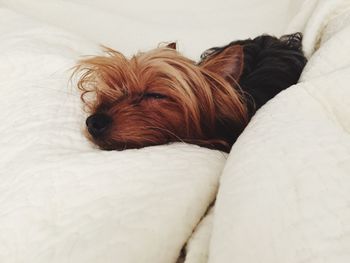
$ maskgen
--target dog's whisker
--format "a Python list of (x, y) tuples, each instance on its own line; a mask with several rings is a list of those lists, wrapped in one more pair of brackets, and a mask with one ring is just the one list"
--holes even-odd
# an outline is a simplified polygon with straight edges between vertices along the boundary
[(173, 136), (181, 142), (183, 143), (187, 143), (186, 142), (174, 133), (167, 129), (158, 127), (156, 126), (148, 126), (145, 128), (156, 129), (167, 132), (168, 133)]
[(124, 141), (124, 145), (123, 150), (127, 149), (127, 141), (123, 140)]

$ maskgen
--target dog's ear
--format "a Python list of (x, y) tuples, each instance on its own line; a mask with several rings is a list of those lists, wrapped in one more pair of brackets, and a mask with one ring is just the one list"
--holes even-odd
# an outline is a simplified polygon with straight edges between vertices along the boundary
[(206, 69), (219, 75), (229, 81), (234, 79), (234, 81), (238, 81), (243, 71), (244, 58), (243, 47), (240, 45), (234, 45), (223, 48), (222, 50), (218, 50), (218, 52), (214, 52), (206, 57), (200, 64), (200, 66)]
[(176, 50), (177, 49), (177, 45), (176, 42), (172, 42), (168, 44), (167, 43), (166, 47), (172, 49)]

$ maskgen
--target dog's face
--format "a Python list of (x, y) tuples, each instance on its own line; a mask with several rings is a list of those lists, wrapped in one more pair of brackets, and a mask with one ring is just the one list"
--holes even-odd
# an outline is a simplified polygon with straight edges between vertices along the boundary
[(106, 55), (83, 60), (77, 67), (76, 73), (80, 75), (79, 87), (82, 91), (82, 99), (90, 116), (86, 120), (86, 134), (88, 138), (102, 149), (113, 150), (119, 150), (164, 144), (171, 142), (181, 141), (223, 150), (228, 150), (232, 143), (221, 129), (232, 129), (232, 134), (241, 131), (247, 121), (246, 109), (238, 93), (233, 87), (242, 71), (243, 53), (241, 46), (232, 47), (216, 57), (203, 62), (199, 65), (178, 53), (173, 43), (165, 47), (155, 49), (146, 53), (140, 53), (130, 59), (111, 49), (106, 49)]

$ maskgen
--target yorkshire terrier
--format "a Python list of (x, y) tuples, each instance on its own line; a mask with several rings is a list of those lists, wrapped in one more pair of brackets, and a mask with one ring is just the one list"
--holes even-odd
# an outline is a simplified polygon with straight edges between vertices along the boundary
[(144, 53), (139, 53), (129, 59), (113, 49), (105, 48), (105, 55), (90, 58), (80, 61), (77, 66), (75, 72), (80, 78), (78, 86), (82, 92), (81, 97), (90, 116), (86, 120), (86, 136), (103, 150), (121, 150), (169, 143), (179, 141), (228, 152), (251, 118), (259, 108), (281, 91), (296, 83), (306, 63), (306, 59), (302, 51), (302, 35), (297, 33), (277, 38), (266, 34), (253, 39), (235, 41), (225, 46), (211, 48), (203, 53), (198, 63), (181, 55), (176, 49), (176, 44), (172, 43)]

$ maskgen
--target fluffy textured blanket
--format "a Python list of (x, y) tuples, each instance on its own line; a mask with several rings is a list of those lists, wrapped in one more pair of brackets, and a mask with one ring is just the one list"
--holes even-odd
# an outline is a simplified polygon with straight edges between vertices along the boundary
[(86, 45), (83, 40), (60, 30), (44, 26), (5, 9), (0, 9), (0, 73), (0, 116), (2, 124), (0, 128), (0, 262), (13, 263), (25, 262), (38, 263), (136, 262), (175, 262), (183, 245), (215, 196), (219, 178), (226, 156), (220, 152), (189, 145), (178, 144), (123, 152), (104, 152), (93, 148), (82, 135), (84, 116), (78, 94), (73, 87), (67, 87), (70, 71), (79, 55), (95, 53), (98, 47)]
[(338, 263), (350, 262), (350, 83), (350, 1), (307, 1), (299, 14), (291, 24), (290, 31), (304, 31), (304, 48), (310, 60), (302, 76), (300, 84), (294, 86), (282, 93), (260, 110), (233, 148), (223, 172), (216, 205), (209, 257), (209, 263), (237, 262), (286, 263), (317, 263), (321, 262)]
[[(321, 262), (338, 263), (350, 262), (350, 105), (350, 55), (350, 2), (343, 0), (311, 0), (305, 2), (287, 32), (304, 31), (305, 50), (310, 60), (299, 84), (282, 93), (260, 110), (233, 148), (226, 163), (226, 154), (189, 145), (178, 144), (121, 152), (103, 152), (96, 149), (86, 141), (81, 132), (84, 121), (78, 94), (73, 85), (67, 88), (71, 68), (80, 55), (96, 54), (100, 48), (73, 34), (38, 23), (4, 8), (0, 8), (0, 93), (0, 115), (2, 122), (0, 129), (0, 262), (13, 263), (84, 263), (116, 262), (131, 263), (172, 263), (177, 261), (183, 245), (187, 242), (185, 263), (261, 262), (266, 263), (317, 263)], [(219, 188), (216, 206), (199, 222), (216, 196)], [(55, 1), (46, 1), (48, 6), (56, 6)], [(26, 1), (2, 1), (15, 4)]]

